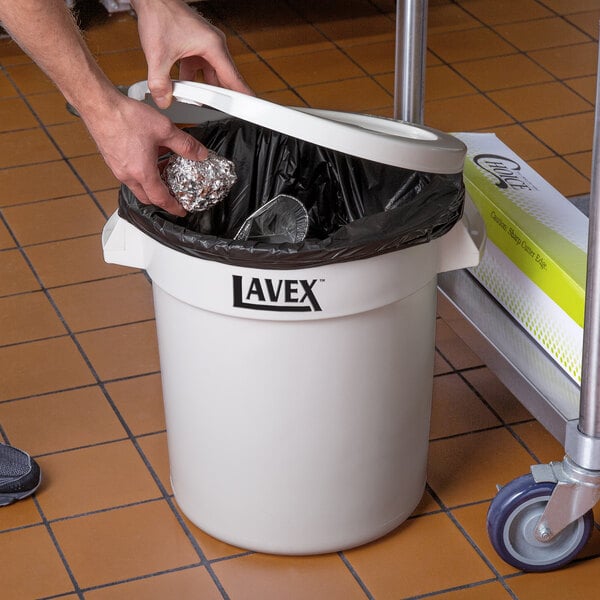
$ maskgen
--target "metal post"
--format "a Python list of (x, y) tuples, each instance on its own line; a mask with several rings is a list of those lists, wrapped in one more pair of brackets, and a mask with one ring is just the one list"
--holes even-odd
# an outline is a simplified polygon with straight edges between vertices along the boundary
[(423, 124), (424, 88), (425, 76), (428, 0), (397, 0), (396, 13), (396, 46), (394, 112), (394, 118), (413, 123)]
[(594, 438), (600, 438), (600, 277), (600, 116), (600, 75), (597, 80), (595, 122), (590, 200), (589, 229), (587, 264), (586, 299), (584, 325), (579, 430), (585, 435)]

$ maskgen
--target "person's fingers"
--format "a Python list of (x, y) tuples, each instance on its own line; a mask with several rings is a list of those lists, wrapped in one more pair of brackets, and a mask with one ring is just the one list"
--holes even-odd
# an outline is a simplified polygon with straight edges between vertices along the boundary
[(173, 127), (171, 134), (168, 138), (162, 141), (174, 152), (185, 158), (198, 161), (205, 160), (208, 156), (208, 149), (192, 136), (175, 127)]
[(171, 105), (173, 86), (170, 77), (170, 68), (172, 66), (168, 60), (161, 60), (157, 58), (148, 57), (148, 86), (154, 101), (159, 108), (166, 109)]
[(149, 202), (177, 216), (184, 216), (188, 213), (185, 210), (175, 199), (170, 193), (156, 171), (152, 176), (146, 177), (143, 184), (144, 190), (149, 200)]
[(126, 183), (127, 186), (132, 192), (140, 203), (145, 204), (151, 204), (151, 203), (143, 189), (141, 185), (133, 181), (131, 181)]

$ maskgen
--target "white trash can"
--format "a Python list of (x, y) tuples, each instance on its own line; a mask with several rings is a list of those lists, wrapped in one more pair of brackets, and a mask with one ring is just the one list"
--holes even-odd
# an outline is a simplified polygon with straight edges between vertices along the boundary
[[(106, 261), (145, 269), (152, 278), (172, 483), (177, 502), (187, 517), (208, 534), (241, 548), (276, 554), (315, 554), (342, 550), (371, 541), (394, 529), (410, 515), (421, 498), (425, 483), (433, 373), (437, 273), (477, 264), (485, 237), (480, 219), (463, 217), (447, 234), (428, 243), (362, 260), (298, 269), (255, 269), (200, 259), (165, 246), (114, 214), (104, 228), (103, 244)], [(353, 135), (367, 133), (385, 144), (416, 145), (413, 160), (439, 163), (435, 168), (461, 170), (461, 144), (442, 134), (419, 135), (419, 128), (382, 119), (331, 113), (334, 124)], [(180, 103), (205, 103), (244, 118), (248, 100), (253, 118), (261, 111), (268, 127), (277, 127), (261, 100), (197, 84), (175, 84), (175, 96)], [(175, 119), (191, 122), (190, 108), (177, 104), (170, 110)], [(129, 94), (142, 100), (148, 88), (138, 83)]]

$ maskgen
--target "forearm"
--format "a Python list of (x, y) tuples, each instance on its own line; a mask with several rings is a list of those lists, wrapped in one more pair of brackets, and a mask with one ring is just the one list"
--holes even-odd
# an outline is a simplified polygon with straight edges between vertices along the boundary
[(103, 101), (107, 106), (118, 92), (100, 69), (87, 47), (72, 17), (63, 0), (0, 0), (0, 20), (13, 38), (21, 47), (51, 79), (69, 102), (79, 110), (82, 115), (101, 108)]

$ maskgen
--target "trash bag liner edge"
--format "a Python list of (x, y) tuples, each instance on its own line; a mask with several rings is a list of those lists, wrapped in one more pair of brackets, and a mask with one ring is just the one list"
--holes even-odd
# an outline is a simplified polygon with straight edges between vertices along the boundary
[[(190, 133), (212, 150), (235, 162), (238, 180), (224, 201), (207, 212), (176, 217), (155, 206), (140, 203), (125, 185), (119, 190), (119, 215), (153, 239), (168, 247), (195, 257), (243, 267), (273, 269), (309, 268), (327, 264), (364, 259), (428, 242), (447, 233), (462, 216), (465, 193), (462, 174), (444, 175), (415, 172), (373, 162), (309, 143), (235, 118), (226, 118), (189, 129)], [(231, 239), (246, 217), (278, 194), (288, 194), (299, 199), (307, 209), (311, 221), (307, 238), (301, 243), (272, 244)]]

